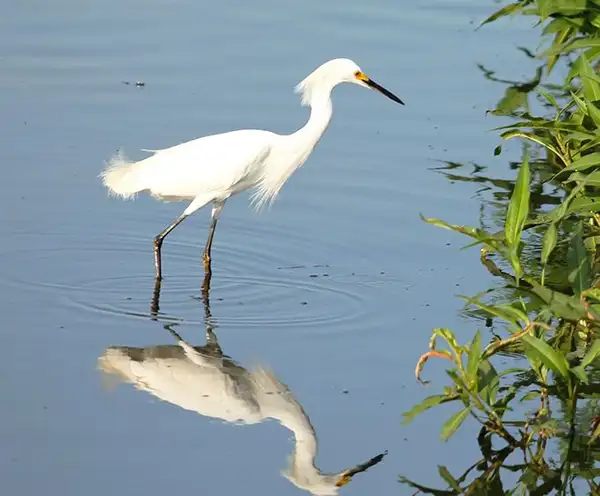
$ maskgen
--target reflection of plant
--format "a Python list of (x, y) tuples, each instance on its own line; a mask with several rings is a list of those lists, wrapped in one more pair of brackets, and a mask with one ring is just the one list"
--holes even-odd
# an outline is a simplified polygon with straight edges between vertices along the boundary
[[(600, 0), (522, 0), (504, 7), (487, 19), (483, 24), (514, 14), (537, 16), (552, 43), (537, 58), (544, 60), (531, 81), (523, 83), (501, 82), (511, 85), (493, 113), (517, 118), (517, 122), (499, 128), (503, 139), (521, 138), (527, 146), (515, 181), (498, 180), (480, 175), (483, 167), (477, 165), (471, 177), (458, 175), (459, 164), (449, 162), (442, 172), (452, 180), (467, 180), (481, 183), (493, 193), (496, 229), (457, 226), (438, 219), (423, 218), (427, 222), (468, 236), (473, 241), (467, 246), (481, 246), (480, 261), (492, 275), (497, 276), (503, 285), (466, 299), (470, 313), (497, 323), (501, 333), (484, 346), (479, 331), (469, 343), (461, 346), (449, 329), (434, 329), (428, 350), (418, 361), (416, 371), (418, 381), (425, 363), (431, 358), (443, 358), (452, 364), (446, 371), (451, 381), (441, 394), (430, 396), (404, 415), (405, 422), (442, 403), (459, 402), (461, 407), (441, 428), (441, 439), (448, 440), (468, 417), (480, 423), (479, 446), (483, 458), (456, 478), (443, 466), (439, 471), (449, 489), (435, 490), (401, 477), (401, 481), (430, 494), (547, 494), (556, 489), (566, 495), (575, 480), (586, 481), (593, 494), (600, 490), (593, 480), (600, 472), (596, 465), (597, 452), (593, 449), (600, 434), (600, 418), (595, 398), (600, 396), (600, 378), (593, 362), (600, 353), (600, 211), (600, 77), (597, 73), (600, 57)], [(564, 83), (560, 87), (543, 84), (542, 79), (560, 62), (570, 67)], [(549, 117), (532, 116), (527, 97), (534, 89), (550, 113)], [(516, 367), (499, 370), (495, 358), (499, 353), (520, 359)], [(519, 474), (516, 486), (505, 492), (500, 475), (507, 471)], [(548, 442), (553, 440), (553, 454), (560, 453), (561, 463), (548, 461)], [(520, 404), (535, 406), (526, 417), (516, 409)], [(499, 81), (492, 72), (482, 68), (489, 79)], [(531, 151), (544, 152), (531, 159)], [(520, 454), (518, 465), (509, 465)], [(439, 340), (445, 341), (445, 348), (438, 348)]]

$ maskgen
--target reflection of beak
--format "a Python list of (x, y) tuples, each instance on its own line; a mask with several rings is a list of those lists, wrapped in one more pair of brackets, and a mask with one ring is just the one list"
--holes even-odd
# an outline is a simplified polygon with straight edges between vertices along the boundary
[(346, 475), (342, 475), (342, 477), (335, 483), (336, 487), (341, 487), (345, 485), (349, 482), (351, 481), (351, 476)]
[(335, 483), (336, 487), (341, 487), (349, 483), (354, 475), (363, 472), (367, 470), (371, 467), (381, 462), (384, 457), (388, 452), (386, 451), (372, 458), (366, 462), (358, 465), (354, 468), (346, 470), (341, 474), (340, 479)]
[(355, 75), (356, 79), (365, 83), (369, 87), (381, 93), (395, 102), (404, 105), (404, 102), (391, 92), (372, 80), (368, 76), (363, 73), (359, 71)]

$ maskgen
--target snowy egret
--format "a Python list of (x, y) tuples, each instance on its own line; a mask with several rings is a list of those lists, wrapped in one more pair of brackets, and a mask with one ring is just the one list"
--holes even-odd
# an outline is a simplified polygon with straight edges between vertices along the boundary
[(124, 198), (130, 198), (141, 192), (148, 192), (155, 198), (167, 201), (192, 201), (181, 215), (154, 238), (154, 251), (156, 278), (162, 277), (161, 248), (164, 238), (188, 216), (205, 205), (212, 203), (211, 223), (203, 255), (204, 267), (210, 271), (211, 249), (217, 221), (225, 203), (231, 196), (254, 187), (250, 202), (257, 208), (272, 202), (287, 179), (306, 161), (328, 126), (332, 115), (331, 92), (339, 83), (352, 83), (376, 90), (396, 102), (404, 105), (400, 99), (364, 74), (356, 63), (348, 59), (333, 59), (320, 66), (295, 87), (302, 96), (302, 104), (311, 107), (310, 117), (306, 125), (288, 136), (262, 130), (240, 130), (198, 138), (166, 149), (148, 150), (152, 155), (138, 162), (129, 161), (120, 153), (114, 156), (100, 176), (110, 192)]
[(231, 423), (256, 424), (268, 419), (275, 419), (294, 434), (295, 446), (287, 468), (281, 474), (299, 488), (307, 491), (314, 495), (327, 496), (337, 495), (340, 487), (346, 485), (354, 475), (363, 472), (381, 461), (386, 453), (382, 453), (351, 469), (329, 474), (321, 472), (314, 464), (318, 451), (318, 439), (308, 416), (287, 387), (283, 384), (264, 366), (259, 366), (252, 370), (245, 369), (224, 355), (211, 328), (206, 329), (206, 346), (194, 347), (187, 343), (168, 326), (164, 326), (176, 337), (178, 345), (161, 345), (142, 348), (122, 346), (111, 346), (98, 358), (98, 366), (105, 374), (114, 374), (123, 381), (133, 384), (137, 389), (147, 392), (162, 400), (207, 417), (218, 418)]

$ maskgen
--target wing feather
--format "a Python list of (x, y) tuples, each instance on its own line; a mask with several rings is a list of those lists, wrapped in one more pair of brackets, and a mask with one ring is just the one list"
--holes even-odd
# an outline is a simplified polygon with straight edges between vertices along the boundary
[(258, 130), (241, 130), (222, 134), (207, 136), (165, 149), (155, 151), (153, 155), (137, 163), (147, 177), (146, 187), (154, 196), (178, 198), (192, 198), (202, 194), (229, 195), (254, 185), (261, 178), (261, 166), (268, 155), (275, 135), (271, 132)]

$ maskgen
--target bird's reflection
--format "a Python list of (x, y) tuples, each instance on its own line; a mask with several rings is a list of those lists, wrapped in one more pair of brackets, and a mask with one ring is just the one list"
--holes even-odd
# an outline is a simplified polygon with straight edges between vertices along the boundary
[[(212, 271), (211, 264), (209, 262), (205, 269), (205, 274), (201, 288), (203, 306), (205, 313), (205, 321), (209, 326), (210, 316), (210, 303), (209, 299), (210, 287), (212, 276)], [(154, 281), (153, 293), (150, 306), (150, 315), (153, 320), (158, 320), (158, 316), (160, 308), (160, 298), (162, 283), (162, 279), (157, 277)]]
[[(208, 272), (203, 287), (203, 298), (206, 328), (206, 344), (202, 346), (193, 346), (185, 341), (173, 328), (175, 324), (168, 324), (164, 326), (176, 340), (177, 344), (145, 347), (113, 346), (107, 348), (99, 359), (99, 367), (103, 372), (117, 375), (122, 380), (165, 401), (208, 417), (218, 418), (228, 422), (251, 424), (258, 423), (268, 419), (274, 419), (294, 433), (295, 447), (287, 468), (281, 473), (295, 485), (315, 495), (337, 495), (340, 487), (348, 483), (353, 476), (380, 462), (385, 452), (353, 468), (337, 473), (323, 473), (315, 465), (318, 447), (318, 439), (309, 418), (289, 389), (263, 364), (249, 370), (241, 366), (223, 353), (213, 329), (209, 303), (210, 277)], [(158, 312), (161, 284), (157, 280), (151, 306), (155, 316)]]

